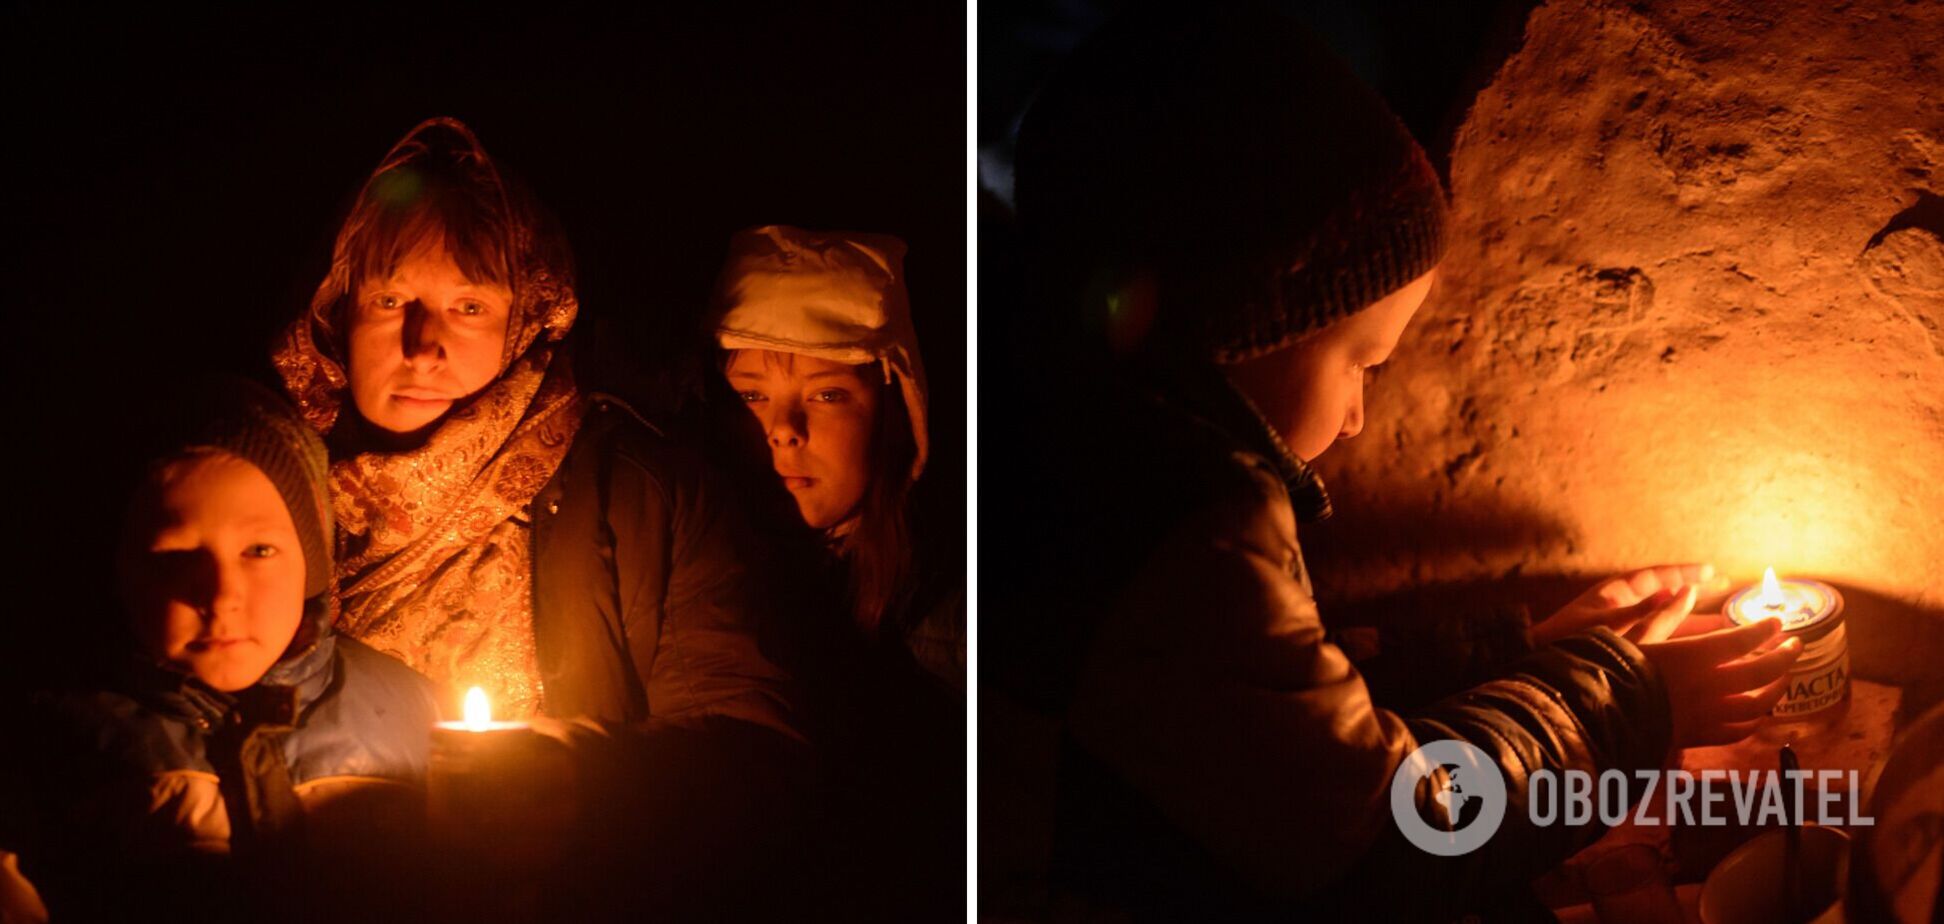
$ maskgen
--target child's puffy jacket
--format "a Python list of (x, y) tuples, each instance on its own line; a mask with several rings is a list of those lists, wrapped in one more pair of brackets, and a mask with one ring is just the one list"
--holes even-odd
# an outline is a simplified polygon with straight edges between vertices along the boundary
[[(327, 630), (278, 663), (254, 686), (232, 695), (215, 691), (184, 674), (135, 660), (103, 690), (42, 696), (28, 709), (26, 737), (33, 744), (23, 768), (29, 809), (13, 811), (6, 849), (19, 853), (20, 870), (39, 890), (55, 920), (112, 918), (129, 909), (199, 908), (194, 890), (221, 876), (273, 874), (277, 864), (386, 855), (423, 835), (423, 791), (431, 728), (440, 716), (431, 683), (395, 659)], [(226, 902), (248, 893), (223, 889)]]

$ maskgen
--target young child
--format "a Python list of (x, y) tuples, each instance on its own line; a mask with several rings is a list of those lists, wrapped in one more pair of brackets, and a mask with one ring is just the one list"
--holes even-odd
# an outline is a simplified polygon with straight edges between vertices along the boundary
[(367, 886), (344, 861), (355, 855), (376, 856), (412, 835), (436, 705), (430, 682), (395, 660), (333, 633), (332, 522), (321, 440), (284, 400), (243, 380), (217, 380), (197, 388), (166, 412), (128, 504), (115, 571), (126, 618), (127, 662), (107, 688), (40, 698), (36, 711), (28, 822), (0, 835), (57, 920), (157, 918), (183, 913), (247, 920), (264, 911), (262, 900), (303, 904), (293, 885), (317, 875), (303, 867), (328, 856), (340, 893)]
[[(986, 436), (1021, 482), (986, 482), (987, 581), (980, 634), (989, 677), (1063, 722), (1052, 850), (1056, 895), (1140, 920), (1282, 920), (1303, 912), (1375, 919), (1441, 919), (1518, 898), (1527, 882), (1596, 838), (1598, 826), (1534, 826), (1525, 813), (1526, 781), (1538, 770), (1657, 770), (1677, 747), (1740, 739), (1775, 702), (1795, 647), (1770, 645), (1774, 623), (1670, 640), (1709, 575), (1702, 565), (1654, 569), (1608, 583), (1518, 639), (1525, 656), (1493, 665), (1487, 681), (1408, 714), (1385, 708), (1324, 630), (1297, 540), (1296, 523), (1326, 516), (1329, 502), (1309, 460), (1362, 428), (1364, 371), (1386, 360), (1430, 288), (1448, 236), (1443, 191), (1423, 152), (1375, 94), (1289, 20), (1265, 7), (1226, 4), (1185, 15), (1124, 17), (1083, 44), (1038, 96), (1017, 139), (1017, 210), (1035, 285), (1029, 361), (984, 381), (1032, 377), (1015, 401), (984, 393)], [(1504, 822), (1482, 847), (1459, 857), (1437, 857), (1410, 844), (1392, 819), (1391, 784), (1399, 765), (1423, 743), (1454, 738), (1482, 749), (1506, 777)], [(1415, 809), (1448, 829), (1458, 824), (1423, 786)]]

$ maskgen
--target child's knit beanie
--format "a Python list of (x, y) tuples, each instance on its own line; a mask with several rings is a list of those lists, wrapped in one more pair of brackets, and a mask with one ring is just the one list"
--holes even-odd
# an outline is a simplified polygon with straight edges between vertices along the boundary
[(1422, 149), (1376, 93), (1294, 21), (1265, 5), (1225, 4), (1125, 14), (1081, 44), (1037, 96), (1019, 129), (1015, 174), (1018, 215), (1034, 257), (1086, 291), (1101, 324), (1114, 323), (1111, 292), (1118, 276), (1150, 270), (1160, 289), (1160, 309), (1148, 341), (1226, 362), (1269, 353), (1382, 298), (1437, 265), (1446, 244), (1447, 209), (1441, 184)]
[(145, 459), (155, 463), (202, 451), (220, 451), (234, 455), (258, 467), (275, 486), (294, 523), (304, 559), (306, 599), (316, 597), (330, 588), (333, 575), (332, 539), (333, 519), (328, 487), (326, 450), (319, 436), (280, 395), (252, 381), (230, 377), (215, 377), (197, 382), (169, 397), (167, 409), (149, 424)]

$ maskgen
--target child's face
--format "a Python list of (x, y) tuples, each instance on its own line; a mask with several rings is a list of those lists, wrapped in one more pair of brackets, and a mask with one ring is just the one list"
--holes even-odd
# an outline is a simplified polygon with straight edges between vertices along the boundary
[(1362, 430), (1364, 419), (1363, 391), (1366, 371), (1388, 359), (1408, 323), (1429, 292), (1436, 271), (1429, 272), (1356, 314), (1337, 322), (1287, 348), (1226, 367), (1230, 379), (1256, 404), (1293, 452), (1305, 460), (1313, 460), (1337, 440), (1353, 437)]
[(727, 377), (761, 425), (770, 447), (774, 469), (795, 499), (806, 524), (819, 529), (837, 525), (850, 516), (870, 485), (869, 451), (880, 389), (865, 373), (876, 366), (857, 366), (799, 354), (748, 349), (734, 352), (726, 369)]
[(348, 313), (349, 375), (352, 400), (365, 419), (385, 430), (400, 434), (418, 431), (438, 421), (454, 404), (488, 386), (499, 374), (512, 298), (505, 286), (469, 281), (441, 242), (435, 241), (403, 259), (389, 278), (367, 278), (358, 284), (355, 302)]
[(188, 671), (216, 690), (233, 691), (253, 685), (285, 653), (303, 617), (305, 574), (304, 558), (291, 516), (270, 479), (253, 464), (226, 453), (208, 453), (166, 464), (138, 493), (129, 510), (119, 571), (123, 599), (140, 642), (147, 654)]

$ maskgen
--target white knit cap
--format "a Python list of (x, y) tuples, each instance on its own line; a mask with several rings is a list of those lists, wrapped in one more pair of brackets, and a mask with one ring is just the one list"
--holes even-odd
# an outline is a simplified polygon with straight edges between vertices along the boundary
[(722, 349), (757, 349), (800, 354), (851, 364), (881, 363), (888, 383), (896, 375), (902, 390), (916, 447), (910, 478), (917, 480), (928, 457), (926, 384), (903, 278), (904, 242), (889, 235), (812, 231), (774, 224), (735, 233), (716, 293), (713, 331)]

